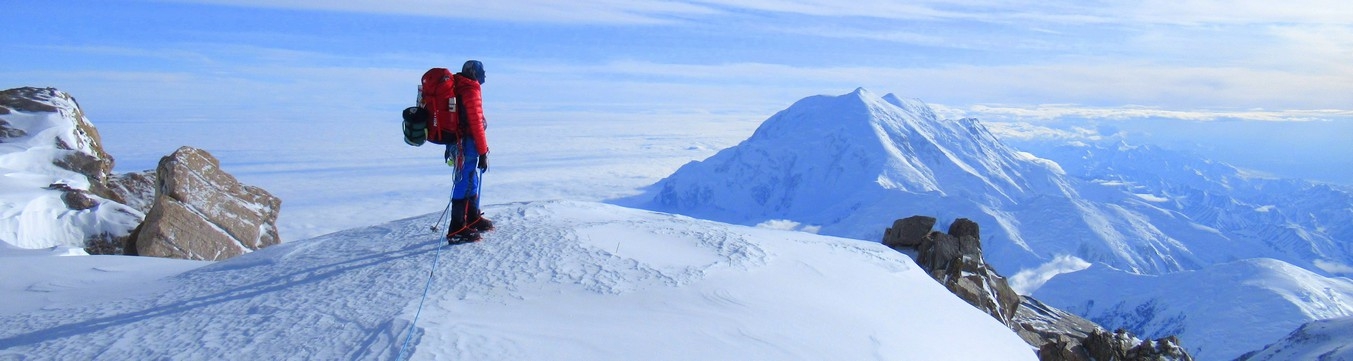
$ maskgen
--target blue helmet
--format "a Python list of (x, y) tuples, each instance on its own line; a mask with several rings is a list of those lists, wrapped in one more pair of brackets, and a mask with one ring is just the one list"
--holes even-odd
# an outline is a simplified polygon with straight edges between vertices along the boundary
[(475, 79), (478, 83), (483, 84), (485, 81), (485, 73), (482, 62), (475, 60), (467, 60), (462, 67), (462, 75), (471, 78)]

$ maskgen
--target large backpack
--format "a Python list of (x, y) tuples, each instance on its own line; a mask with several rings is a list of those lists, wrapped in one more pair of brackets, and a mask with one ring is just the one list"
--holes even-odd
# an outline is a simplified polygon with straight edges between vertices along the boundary
[(459, 134), (460, 118), (458, 102), (458, 98), (455, 93), (455, 83), (459, 78), (446, 68), (432, 68), (423, 75), (420, 87), (420, 106), (426, 113), (426, 141), (438, 144), (456, 143)]

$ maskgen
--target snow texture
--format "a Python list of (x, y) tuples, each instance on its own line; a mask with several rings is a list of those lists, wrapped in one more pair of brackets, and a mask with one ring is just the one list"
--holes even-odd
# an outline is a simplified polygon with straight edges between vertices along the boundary
[[(125, 272), (143, 266), (153, 278), (97, 293), (77, 287), (52, 286), (57, 280), (16, 272), (37, 263), (79, 271), (90, 264), (56, 262), (44, 252), (6, 250), (0, 269), (5, 275), (6, 310), (18, 299), (20, 312), (0, 313), (0, 359), (395, 359), (415, 315), (434, 257), (441, 257), (412, 337), (411, 359), (687, 360), (692, 359), (870, 359), (1033, 360), (1029, 346), (998, 322), (948, 293), (902, 254), (877, 244), (794, 232), (737, 226), (588, 202), (548, 201), (491, 206), (488, 211), (499, 227), (481, 243), (447, 246), (428, 227), (438, 219), (433, 214), (286, 243), (216, 263), (145, 259), (158, 264), (95, 266), (105, 272)], [(97, 263), (144, 258), (78, 256)], [(62, 277), (73, 282), (83, 276)]]

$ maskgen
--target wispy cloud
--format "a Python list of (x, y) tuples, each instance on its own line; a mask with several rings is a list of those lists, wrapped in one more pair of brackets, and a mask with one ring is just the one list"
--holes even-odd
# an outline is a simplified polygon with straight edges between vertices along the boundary
[(680, 1), (640, 1), (606, 0), (559, 1), (541, 0), (499, 1), (443, 0), (369, 0), (337, 1), (315, 0), (167, 0), (170, 1), (251, 7), (301, 9), (366, 13), (390, 14), (530, 22), (609, 24), (657, 24), (670, 23), (679, 19), (715, 14), (720, 11), (706, 6)]
[[(544, 66), (539, 72), (620, 76), (641, 80), (669, 80), (689, 83), (781, 85), (827, 93), (863, 86), (879, 91), (924, 99), (929, 102), (954, 105), (977, 104), (1035, 104), (1056, 103), (1106, 107), (1120, 107), (1133, 104), (1150, 104), (1161, 110), (1143, 109), (1138, 112), (1224, 108), (1311, 109), (1337, 109), (1348, 106), (1345, 94), (1353, 93), (1353, 74), (1317, 74), (1232, 67), (1219, 68), (1121, 63), (1107, 59), (1099, 63), (1082, 63), (1022, 65), (911, 67), (877, 67), (855, 66), (819, 67), (756, 63), (700, 64), (679, 64), (636, 61), (621, 61), (583, 65), (553, 64)], [(1341, 110), (1304, 111), (1309, 116), (1340, 115)], [(1251, 112), (1261, 120), (1273, 117), (1262, 112)]]
[(1263, 121), (1324, 121), (1340, 119), (1353, 119), (1353, 110), (1324, 109), (1304, 110), (1295, 109), (1283, 110), (1265, 110), (1259, 109), (1226, 111), (1198, 110), (1173, 110), (1139, 106), (1103, 107), (1087, 107), (1072, 105), (1041, 105), (1029, 107), (1019, 107), (984, 105), (975, 105), (968, 108), (964, 115), (987, 118), (1031, 120), (1050, 120), (1064, 118), (1098, 119), (1121, 120), (1151, 118), (1162, 118), (1197, 121), (1238, 120)]
[(948, 0), (907, 1), (869, 0), (845, 2), (830, 0), (667, 0), (652, 1), (588, 0), (563, 2), (544, 0), (489, 2), (462, 0), (364, 0), (342, 1), (305, 0), (159, 0), (173, 2), (196, 3), (249, 7), (278, 8), (482, 19), (524, 22), (592, 24), (669, 24), (713, 16), (729, 16), (750, 12), (789, 14), (818, 17), (849, 17), (933, 21), (969, 21), (1016, 24), (1065, 24), (1084, 25), (1105, 24), (1134, 25), (1281, 24), (1305, 23), (1348, 26), (1353, 21), (1353, 9), (1339, 0), (1301, 0), (1282, 2), (1259, 0), (1222, 1), (1210, 0), (1158, 0), (1131, 2)]

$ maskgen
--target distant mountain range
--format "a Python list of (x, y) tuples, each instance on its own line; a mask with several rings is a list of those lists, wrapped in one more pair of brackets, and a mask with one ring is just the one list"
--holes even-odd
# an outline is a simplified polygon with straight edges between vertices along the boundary
[[(734, 223), (788, 225), (832, 235), (877, 241), (892, 219), (918, 214), (933, 214), (942, 219), (969, 218), (983, 225), (983, 244), (989, 262), (1005, 272), (1027, 271), (1069, 256), (1126, 274), (1163, 275), (1195, 270), (1228, 275), (1236, 282), (1214, 286), (1240, 292), (1249, 274), (1228, 274), (1238, 261), (1288, 265), (1271, 272), (1302, 270), (1317, 278), (1347, 273), (1353, 260), (1353, 194), (1342, 188), (1298, 180), (1253, 178), (1228, 165), (1154, 147), (1123, 144), (1050, 144), (1018, 150), (994, 136), (978, 119), (940, 120), (925, 103), (859, 89), (846, 95), (808, 97), (769, 118), (748, 139), (705, 160), (688, 163), (638, 197), (621, 201), (657, 210)], [(1297, 317), (1287, 313), (1258, 310), (1247, 317), (1206, 324), (1188, 323), (1204, 315), (1158, 319), (1129, 324), (1104, 323), (1104, 327), (1136, 327), (1130, 330), (1147, 337), (1162, 337), (1185, 327), (1198, 334), (1255, 323), (1294, 325), (1345, 311)], [(1272, 342), (1279, 335), (1255, 334), (1200, 346), (1183, 341), (1200, 359), (1246, 352)], [(1114, 294), (1087, 292), (1051, 305), (1065, 308), (1090, 302), (1118, 304), (1123, 292), (1156, 298), (1163, 285), (1143, 280), (1138, 288), (1117, 289)], [(1292, 282), (1271, 286), (1277, 294), (1325, 294), (1322, 284)], [(1045, 292), (1083, 290), (1086, 282), (1102, 282), (1082, 277), (1080, 282), (1048, 282)], [(1353, 304), (1353, 293), (1331, 292), (1329, 302)], [(1225, 276), (1214, 276), (1176, 279), (1216, 282)], [(1219, 309), (1202, 307), (1183, 312), (1226, 312)]]

